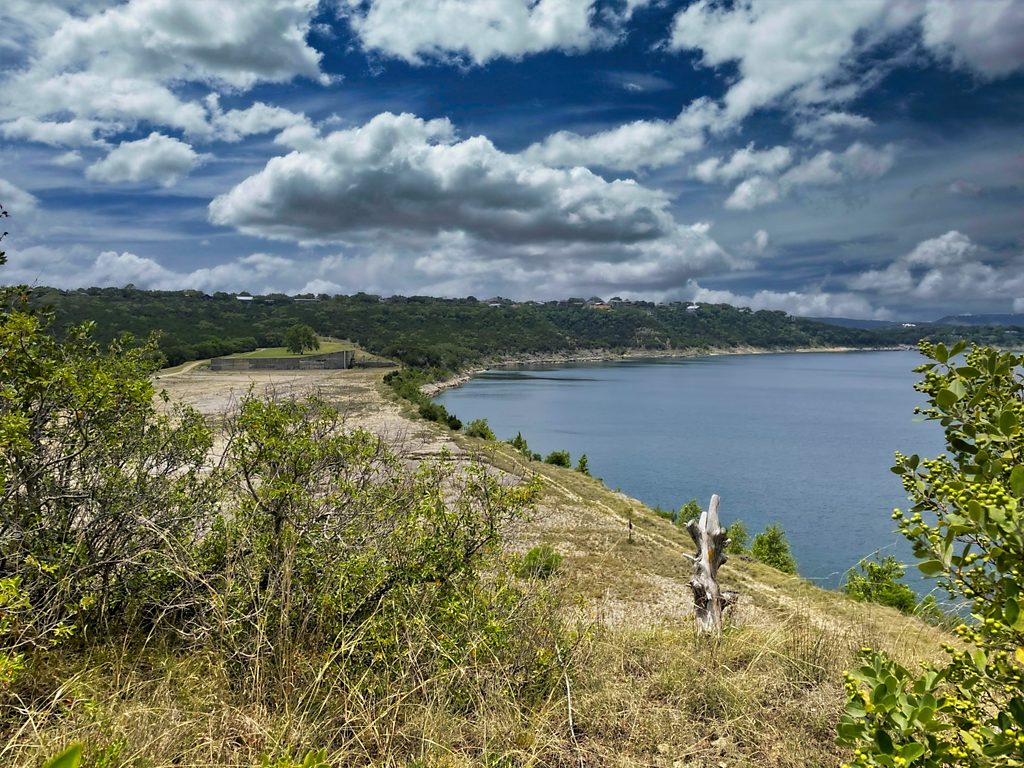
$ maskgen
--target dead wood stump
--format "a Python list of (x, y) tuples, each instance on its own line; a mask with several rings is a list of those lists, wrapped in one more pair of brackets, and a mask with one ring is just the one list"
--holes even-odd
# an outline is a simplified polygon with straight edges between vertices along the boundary
[(690, 582), (694, 600), (696, 622), (698, 634), (720, 634), (724, 609), (734, 604), (739, 596), (735, 592), (721, 591), (717, 577), (719, 568), (728, 560), (725, 551), (729, 543), (725, 531), (720, 525), (718, 509), (720, 499), (716, 493), (711, 498), (708, 508), (698, 519), (689, 520), (686, 527), (697, 548), (697, 556), (689, 556), (693, 562), (694, 572)]

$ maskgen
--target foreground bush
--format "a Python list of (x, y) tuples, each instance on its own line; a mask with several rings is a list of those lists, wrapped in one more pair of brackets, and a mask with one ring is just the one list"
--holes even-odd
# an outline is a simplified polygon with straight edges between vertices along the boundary
[(153, 404), (154, 390), (147, 376), (158, 367), (154, 341), (140, 347), (122, 339), (102, 350), (91, 338), (91, 325), (75, 329), (60, 343), (47, 333), (49, 317), (24, 311), (18, 301), (0, 314), (0, 565), (0, 579), (14, 580), (32, 608), (30, 621), (21, 621), (23, 643), (34, 644), (45, 635), (119, 630), (127, 626), (145, 629), (168, 611), (165, 599), (182, 585), (188, 574), (188, 555), (202, 520), (213, 505), (212, 484), (204, 468), (213, 437), (197, 413), (189, 409), (175, 409), (170, 417), (158, 412)]
[(848, 674), (846, 714), (838, 729), (840, 742), (854, 747), (857, 764), (877, 766), (1014, 766), (1024, 764), (1024, 612), (1021, 608), (1024, 553), (1024, 376), (1024, 357), (976, 347), (959, 362), (964, 343), (949, 349), (922, 343), (921, 350), (930, 361), (916, 370), (925, 376), (916, 388), (929, 398), (925, 416), (940, 423), (946, 434), (947, 454), (932, 460), (898, 454), (895, 467), (913, 504), (908, 515), (896, 512), (901, 532), (911, 541), (922, 572), (935, 577), (952, 599), (969, 601), (972, 619), (958, 628), (962, 646), (947, 646), (949, 658), (945, 665), (923, 664), (924, 670), (909, 670), (884, 654), (865, 648), (859, 667)]
[[(203, 691), (241, 711), (320, 723), (317, 746), (342, 751), (360, 765), (377, 758), (370, 742), (387, 738), (379, 723), (417, 717), (422, 710), (441, 721), (499, 707), (515, 722), (562, 694), (573, 642), (554, 595), (541, 584), (519, 580), (501, 546), (505, 528), (530, 513), (540, 487), (443, 457), (411, 468), (395, 449), (367, 431), (345, 429), (336, 408), (321, 398), (245, 398), (223, 424), (215, 463), (212, 431), (194, 410), (157, 408), (149, 376), (160, 363), (151, 346), (123, 340), (103, 349), (92, 341), (90, 326), (75, 329), (61, 342), (48, 334), (48, 317), (27, 312), (17, 297), (6, 296), (0, 317), (0, 746), (4, 762), (17, 753), (26, 728), (82, 737), (88, 765), (118, 765), (147, 747), (115, 738), (112, 723), (142, 728), (119, 712), (102, 714), (100, 687), (124, 685), (104, 699), (115, 703), (146, 694), (155, 704), (132, 715), (153, 728), (156, 761), (178, 763), (196, 746), (165, 746), (185, 725), (161, 721), (161, 712), (180, 712), (186, 721), (207, 722)], [(162, 701), (159, 687), (173, 679), (156, 670), (182, 669), (186, 680)], [(200, 764), (213, 764), (239, 745), (209, 743)], [(391, 742), (389, 748), (417, 753), (414, 744)]]

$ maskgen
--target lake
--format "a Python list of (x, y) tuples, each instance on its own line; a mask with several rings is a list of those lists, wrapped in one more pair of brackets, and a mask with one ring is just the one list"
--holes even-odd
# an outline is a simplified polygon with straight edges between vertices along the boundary
[[(918, 376), (911, 370), (924, 359), (916, 352), (852, 352), (709, 356), (521, 367), (488, 371), (435, 399), (465, 422), (486, 417), (499, 439), (510, 439), (520, 430), (535, 453), (569, 450), (575, 463), (580, 453), (587, 453), (591, 474), (649, 505), (673, 510), (693, 497), (705, 508), (712, 493), (721, 495), (723, 521), (743, 520), (752, 536), (773, 521), (785, 529), (802, 575), (826, 587), (837, 587), (848, 569), (875, 550), (895, 553), (903, 562), (914, 562), (908, 544), (895, 530), (892, 508), (908, 506), (898, 477), (890, 472), (894, 451), (936, 456), (945, 450), (940, 426), (915, 417), (912, 410), (924, 400), (912, 387)], [(916, 569), (908, 570), (908, 582), (922, 590)]]

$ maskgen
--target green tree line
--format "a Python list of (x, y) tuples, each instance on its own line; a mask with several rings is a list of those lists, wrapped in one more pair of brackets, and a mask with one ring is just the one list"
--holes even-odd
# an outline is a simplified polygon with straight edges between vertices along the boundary
[[(268, 346), (285, 346), (289, 329), (302, 323), (321, 335), (350, 339), (369, 351), (417, 367), (458, 370), (487, 357), (590, 349), (663, 351), (677, 349), (756, 347), (779, 349), (836, 346), (870, 347), (915, 344), (923, 334), (933, 341), (947, 341), (965, 330), (939, 327), (866, 329), (846, 328), (791, 316), (779, 311), (752, 311), (721, 304), (701, 304), (695, 312), (682, 303), (658, 305), (648, 302), (634, 302), (599, 311), (576, 301), (516, 304), (499, 301), (496, 306), (473, 299), (445, 299), (415, 296), (382, 298), (372, 295), (290, 297), (278, 294), (240, 299), (225, 293), (205, 294), (198, 291), (146, 291), (129, 288), (93, 288), (68, 291), (44, 288), (33, 291), (33, 305), (53, 307), (57, 332), (88, 321), (96, 322), (96, 339), (105, 343), (128, 331), (141, 339), (159, 330), (159, 346), (169, 365)], [(972, 340), (1004, 346), (1024, 344), (1024, 328), (971, 328)]]

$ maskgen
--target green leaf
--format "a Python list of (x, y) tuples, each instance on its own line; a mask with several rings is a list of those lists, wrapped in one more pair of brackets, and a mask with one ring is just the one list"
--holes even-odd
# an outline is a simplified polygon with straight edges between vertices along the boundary
[(1014, 598), (1007, 598), (1003, 611), (1003, 617), (1006, 624), (1011, 627), (1015, 625), (1020, 615), (1019, 606), (1017, 602)]
[(881, 729), (876, 729), (874, 736), (875, 743), (883, 754), (891, 755), (894, 751), (894, 746), (891, 738), (885, 730)]
[(947, 409), (955, 404), (958, 399), (956, 395), (949, 389), (942, 389), (935, 397), (935, 401), (938, 406), (943, 409)]
[(1011, 489), (1014, 495), (1018, 497), (1024, 497), (1024, 465), (1017, 465), (1012, 469), (1009, 480)]
[(45, 764), (44, 768), (76, 768), (80, 765), (83, 749), (83, 745), (77, 742), (66, 749), (66, 750)]
[(946, 363), (949, 357), (949, 353), (944, 344), (940, 343), (933, 348), (933, 358), (940, 363)]
[(1005, 435), (1009, 436), (1013, 434), (1019, 423), (1019, 421), (1014, 411), (1005, 408), (1000, 415), (999, 424), (1000, 431)]
[(900, 757), (909, 762), (921, 756), (925, 753), (926, 749), (923, 745), (915, 743), (902, 746), (899, 752)]
[(963, 398), (966, 393), (966, 387), (961, 379), (953, 379), (949, 384), (948, 389), (956, 396), (957, 400)]
[(945, 567), (941, 560), (925, 560), (917, 565), (922, 573), (928, 576), (934, 576), (944, 571)]
[(840, 722), (837, 727), (837, 731), (840, 743), (851, 745), (857, 742), (861, 735), (862, 729), (862, 725), (858, 723), (846, 722)]

